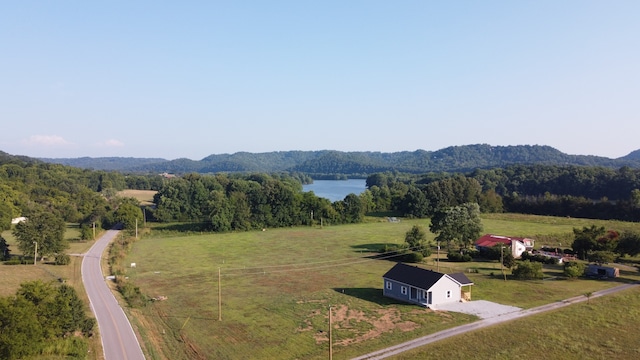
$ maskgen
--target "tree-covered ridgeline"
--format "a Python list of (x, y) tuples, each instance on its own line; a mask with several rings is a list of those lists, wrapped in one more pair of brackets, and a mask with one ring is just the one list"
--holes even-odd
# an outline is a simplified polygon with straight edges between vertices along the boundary
[(163, 159), (145, 158), (89, 158), (65, 159), (42, 159), (44, 161), (85, 168), (126, 172), (150, 172), (157, 173), (168, 172), (180, 174), (191, 173), (209, 173), (232, 172), (257, 173), (296, 172), (313, 175), (316, 179), (327, 176), (365, 177), (370, 174), (387, 171), (395, 171), (416, 174), (431, 172), (450, 172), (471, 171), (478, 168), (500, 168), (516, 164), (531, 164), (601, 166), (613, 168), (619, 168), (623, 166), (640, 167), (637, 151), (624, 157), (614, 159), (603, 157), (565, 154), (558, 150), (549, 146), (537, 145), (495, 146), (486, 144), (472, 144), (474, 145), (452, 146), (435, 151), (415, 150), (389, 153), (365, 151), (357, 152), (347, 152), (331, 150), (309, 151), (281, 151), (262, 153), (239, 152), (231, 154), (214, 154), (199, 160), (193, 160), (182, 158), (169, 161)]

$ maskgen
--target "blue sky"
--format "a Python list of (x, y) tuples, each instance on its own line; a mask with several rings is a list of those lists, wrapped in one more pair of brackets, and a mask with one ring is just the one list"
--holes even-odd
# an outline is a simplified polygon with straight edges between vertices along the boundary
[(0, 6), (0, 150), (11, 154), (38, 157), (122, 156), (200, 159), (212, 154), (301, 150), (377, 151), (386, 152), (441, 149), (448, 146), (484, 143), (492, 145), (550, 145), (566, 153), (618, 157), (640, 148), (640, 20), (640, 1), (227, 1), (100, 1), (24, 1), (3, 1)]

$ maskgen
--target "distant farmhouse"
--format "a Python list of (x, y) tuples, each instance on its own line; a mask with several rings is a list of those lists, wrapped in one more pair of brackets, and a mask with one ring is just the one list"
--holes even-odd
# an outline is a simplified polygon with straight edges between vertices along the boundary
[(14, 218), (11, 220), (11, 224), (15, 225), (16, 224), (21, 223), (19, 222), (24, 222), (28, 219), (25, 217), (16, 217), (18, 218)]
[(532, 252), (534, 247), (534, 240), (526, 238), (512, 237), (502, 236), (490, 234), (486, 234), (476, 240), (474, 244), (478, 250), (482, 250), (484, 248), (491, 248), (497, 245), (502, 245), (509, 249), (514, 258), (519, 259), (524, 252)]
[[(474, 283), (462, 273), (449, 274), (445, 274), (401, 263), (398, 263), (383, 275), (383, 295), (395, 299), (432, 308), (438, 307), (436, 305), (454, 302), (467, 301), (471, 299), (471, 286)], [(462, 287), (468, 287), (465, 292)]]

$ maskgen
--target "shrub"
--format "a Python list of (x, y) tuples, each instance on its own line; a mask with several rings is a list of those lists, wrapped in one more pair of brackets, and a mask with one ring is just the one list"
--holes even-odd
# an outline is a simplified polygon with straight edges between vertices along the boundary
[(407, 262), (412, 263), (417, 263), (422, 262), (423, 258), (423, 256), (421, 253), (417, 252), (414, 252), (407, 254), (404, 256), (404, 260)]
[[(5, 265), (22, 265), (27, 264), (27, 261), (23, 259), (18, 259), (14, 258), (4, 262)], [(31, 263), (30, 261), (29, 263)]]
[(518, 263), (516, 267), (512, 272), (513, 276), (517, 279), (526, 280), (543, 279), (542, 264), (538, 262), (533, 262), (526, 260)]
[(583, 275), (585, 269), (585, 265), (582, 263), (571, 261), (564, 263), (564, 275), (570, 278), (576, 278), (582, 275)]
[(70, 262), (70, 256), (66, 254), (58, 254), (56, 255), (55, 256), (55, 265), (68, 265)]
[(146, 306), (148, 300), (146, 296), (142, 294), (139, 287), (137, 287), (118, 276), (116, 278), (117, 288), (129, 306), (133, 308)]
[(86, 318), (83, 322), (81, 326), (81, 330), (84, 335), (88, 337), (92, 336), (93, 335), (93, 331), (95, 327), (96, 321), (94, 318)]
[(424, 247), (420, 252), (423, 257), (427, 257), (431, 256), (432, 252), (432, 249), (429, 247)]
[(447, 256), (448, 260), (454, 262), (468, 262), (472, 261), (472, 257), (468, 254), (462, 253), (455, 251), (448, 251)]

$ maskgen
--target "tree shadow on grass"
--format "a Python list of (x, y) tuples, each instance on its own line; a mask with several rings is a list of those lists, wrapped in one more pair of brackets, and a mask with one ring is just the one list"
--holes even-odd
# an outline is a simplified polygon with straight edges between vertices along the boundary
[(374, 303), (383, 306), (397, 304), (406, 304), (406, 303), (387, 297), (383, 296), (383, 290), (379, 288), (334, 288), (333, 290), (339, 293)]
[(397, 246), (397, 244), (383, 243), (373, 243), (371, 244), (367, 244), (353, 245), (351, 246), (355, 251), (364, 255), (364, 254), (368, 253), (369, 254), (362, 257), (364, 258), (370, 259), (387, 260), (391, 262), (401, 262), (406, 261), (405, 257), (407, 254), (398, 253), (393, 251), (383, 252), (386, 246)]

